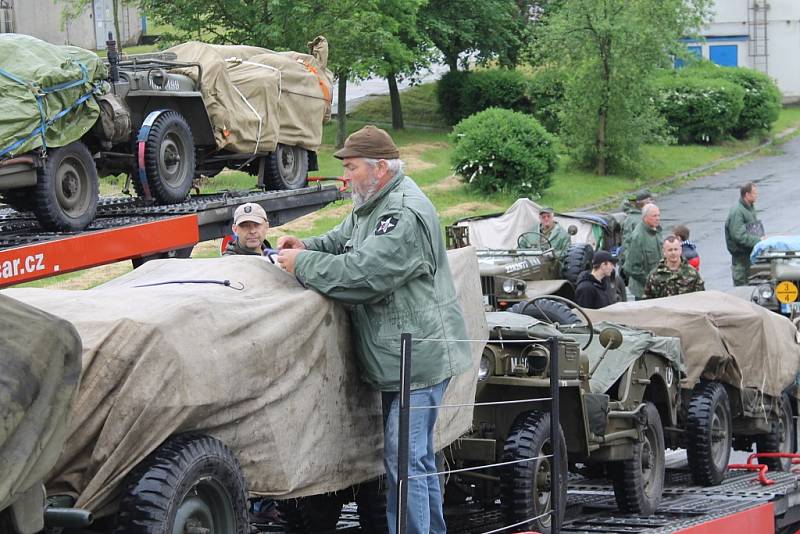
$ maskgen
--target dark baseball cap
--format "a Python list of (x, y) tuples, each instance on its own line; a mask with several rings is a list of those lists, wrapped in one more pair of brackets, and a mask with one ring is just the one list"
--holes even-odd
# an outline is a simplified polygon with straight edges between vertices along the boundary
[(540, 209), (540, 213), (545, 213), (554, 214), (554, 212), (553, 208), (549, 207), (543, 207)]
[(368, 125), (348, 136), (342, 148), (334, 153), (334, 157), (341, 159), (349, 158), (390, 159), (397, 159), (400, 157), (399, 150), (389, 134), (384, 130), (372, 125)]
[(600, 265), (605, 262), (610, 262), (616, 264), (619, 260), (607, 251), (603, 250), (595, 251), (592, 260), (592, 264), (594, 268)]
[(653, 197), (652, 193), (648, 190), (647, 189), (640, 191), (635, 197), (635, 201), (640, 202), (648, 199), (652, 199)]

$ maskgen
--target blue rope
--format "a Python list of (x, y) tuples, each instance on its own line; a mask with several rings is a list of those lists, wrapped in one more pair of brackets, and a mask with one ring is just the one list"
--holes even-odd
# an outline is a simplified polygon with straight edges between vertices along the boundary
[(36, 90), (35, 96), (40, 118), (40, 123), (30, 134), (12, 144), (4, 149), (0, 150), (0, 159), (21, 146), (31, 139), (38, 135), (41, 137), (43, 151), (47, 151), (46, 134), (47, 129), (60, 119), (90, 98), (99, 89), (99, 84), (93, 84), (92, 90), (82, 95), (71, 105), (48, 120), (44, 108), (44, 100), (45, 96), (86, 84), (89, 80), (88, 69), (83, 63), (78, 62), (82, 75), (80, 79), (61, 83), (47, 88), (41, 88), (33, 82), (27, 82), (7, 70), (0, 68), (0, 74), (23, 86)]

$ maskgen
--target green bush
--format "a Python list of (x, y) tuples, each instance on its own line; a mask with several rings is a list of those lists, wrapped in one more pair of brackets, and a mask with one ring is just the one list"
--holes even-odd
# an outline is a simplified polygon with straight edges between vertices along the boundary
[(737, 67), (721, 67), (709, 62), (704, 62), (700, 65), (678, 71), (682, 77), (708, 78), (720, 78), (736, 84), (744, 90), (744, 107), (736, 124), (731, 131), (732, 135), (740, 139), (767, 132), (778, 118), (782, 104), (782, 99), (780, 91), (774, 81), (767, 75), (752, 69)]
[(525, 75), (519, 71), (506, 69), (487, 69), (478, 71), (447, 73), (440, 80), (437, 92), (440, 110), (450, 124), (454, 124), (466, 117), (483, 110), (494, 107), (526, 112), (531, 112), (531, 104), (528, 94), (528, 81)]
[(715, 143), (730, 136), (738, 123), (744, 104), (744, 90), (737, 85), (726, 80), (669, 74), (661, 77), (656, 81), (656, 104), (661, 114), (665, 117), (673, 135), (682, 143)]
[(466, 83), (471, 73), (464, 71), (449, 71), (443, 75), (437, 84), (436, 93), (440, 113), (442, 114), (449, 125), (455, 124), (462, 119), (465, 115), (462, 114), (462, 96), (463, 88)]
[(557, 133), (560, 129), (559, 112), (564, 96), (564, 83), (559, 70), (550, 68), (538, 71), (528, 79), (528, 88), (527, 93), (531, 103), (531, 112), (550, 133)]
[(453, 167), (463, 180), (481, 192), (492, 193), (499, 191), (507, 191), (528, 196), (537, 196), (550, 185), (557, 163), (557, 156), (554, 144), (555, 138), (533, 117), (522, 113), (504, 109), (490, 108), (464, 119), (454, 127), (451, 138), (455, 146), (452, 157)]

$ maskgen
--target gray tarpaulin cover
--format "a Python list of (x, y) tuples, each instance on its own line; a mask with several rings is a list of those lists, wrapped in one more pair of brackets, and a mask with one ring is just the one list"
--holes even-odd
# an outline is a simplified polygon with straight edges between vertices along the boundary
[[(538, 216), (541, 206), (526, 198), (520, 198), (504, 213), (495, 217), (483, 218), (459, 222), (458, 226), (465, 226), (469, 228), (470, 243), (478, 249), (516, 249), (518, 236), (526, 232), (533, 231), (538, 222)], [(575, 235), (571, 236), (571, 243), (589, 243), (595, 249), (597, 241), (592, 231), (592, 224), (579, 218), (559, 214), (555, 216), (555, 220), (566, 230), (570, 225), (575, 225), (578, 231)]]
[(607, 321), (649, 330), (658, 335), (680, 337), (688, 381), (687, 387), (692, 388), (701, 376), (711, 380), (719, 380), (736, 387), (753, 387), (769, 395), (777, 396), (794, 381), (800, 365), (800, 349), (796, 337), (797, 332), (791, 321), (754, 304), (718, 291), (706, 291), (659, 299), (620, 303), (598, 310), (585, 310), (593, 321)]
[[(152, 261), (122, 277), (87, 291), (11, 289), (6, 294), (70, 319), (83, 338), (83, 377), (65, 449), (47, 485), (52, 492), (75, 494), (78, 506), (105, 513), (125, 475), (170, 435), (191, 430), (211, 434), (229, 445), (240, 460), (251, 491), (289, 497), (342, 489), (382, 473), (382, 420), (379, 394), (359, 380), (349, 332), (350, 325), (345, 308), (299, 285), (294, 277), (259, 257), (236, 256), (214, 259)], [(448, 253), (471, 339), (487, 339), (475, 250), (470, 248)], [(471, 425), (472, 408), (447, 408), (440, 411), (438, 443), (441, 447), (453, 441)], [(444, 403), (472, 403), (482, 344), (472, 343), (474, 370), (451, 381)], [(174, 280), (227, 280), (233, 287), (214, 284), (176, 284), (141, 287), (136, 286)]]
[[(227, 45), (213, 45), (197, 42), (190, 42), (175, 46), (165, 51), (175, 53), (179, 61), (200, 63), (202, 67), (201, 92), (213, 126), (217, 146), (236, 152), (249, 153), (264, 153), (273, 151), (278, 143), (302, 147), (315, 152), (321, 143), (323, 122), (330, 117), (332, 77), (326, 67), (328, 51), (327, 40), (318, 37), (313, 44), (312, 55), (293, 52), (278, 52), (251, 46)], [(197, 79), (197, 69), (184, 69), (183, 73)]]
[(43, 480), (57, 461), (67, 434), (67, 421), (70, 407), (77, 392), (80, 373), (81, 342), (77, 332), (68, 322), (8, 297), (0, 295), (0, 416), (0, 511), (12, 503), (18, 495)]

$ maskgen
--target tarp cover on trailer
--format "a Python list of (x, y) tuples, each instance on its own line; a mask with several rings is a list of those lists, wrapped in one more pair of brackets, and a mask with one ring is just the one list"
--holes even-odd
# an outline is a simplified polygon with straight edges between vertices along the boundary
[[(319, 36), (310, 46), (312, 54), (293, 52), (276, 52), (258, 47), (238, 45), (214, 45), (197, 42), (190, 42), (175, 46), (165, 51), (175, 53), (179, 61), (199, 63), (202, 68), (201, 91), (214, 131), (217, 147), (240, 153), (266, 153), (275, 150), (277, 143), (302, 147), (315, 152), (321, 143), (323, 123), (330, 118), (332, 75), (326, 68), (328, 51), (327, 41)], [(183, 69), (182, 73), (196, 80), (198, 73), (196, 69)]]
[[(77, 328), (83, 340), (83, 377), (64, 452), (47, 485), (50, 492), (71, 494), (78, 498), (76, 505), (104, 515), (125, 475), (168, 437), (180, 432), (197, 431), (215, 436), (231, 447), (240, 461), (251, 491), (277, 496), (294, 497), (342, 489), (383, 473), (381, 396), (359, 379), (349, 329), (347, 309), (313, 291), (302, 288), (293, 276), (259, 257), (236, 256), (214, 259), (152, 261), (124, 276), (92, 290), (9, 289), (4, 293), (69, 319)], [(448, 253), (471, 339), (487, 339), (475, 249), (467, 248)], [(472, 351), (473, 369), (451, 380), (444, 402), (450, 404), (473, 403), (482, 344), (460, 342)], [(438, 423), (438, 445), (450, 444), (471, 425), (472, 409), (442, 408)], [(231, 286), (209, 283), (143, 285), (176, 280), (230, 280)], [(424, 357), (423, 344), (415, 345), (417, 357)]]
[(70, 323), (6, 296), (0, 295), (0, 397), (0, 507), (0, 511), (12, 503), (19, 495), (43, 480), (56, 463), (67, 435), (67, 424), (70, 408), (77, 393), (81, 367), (81, 343), (77, 332)]
[(41, 128), (43, 121), (47, 123), (66, 110), (66, 114), (46, 127), (45, 140), (48, 147), (64, 146), (81, 138), (94, 124), (99, 114), (99, 108), (93, 97), (89, 96), (83, 103), (75, 105), (81, 97), (92, 93), (96, 84), (106, 77), (106, 68), (98, 56), (87, 50), (72, 46), (57, 46), (27, 35), (17, 34), (0, 34), (0, 127), (0, 157), (17, 155), (42, 146)]
[(648, 330), (662, 336), (672, 336), (680, 339), (688, 381), (686, 385), (690, 389), (703, 377), (709, 380), (719, 380), (737, 388), (751, 387), (772, 396), (779, 396), (785, 388), (793, 383), (800, 367), (800, 348), (797, 337), (797, 330), (788, 319), (740, 298), (717, 291), (705, 291), (658, 299), (619, 303), (597, 310), (585, 310), (593, 321), (606, 321)]

